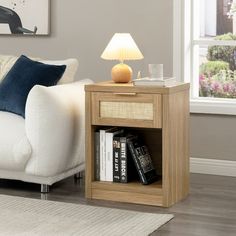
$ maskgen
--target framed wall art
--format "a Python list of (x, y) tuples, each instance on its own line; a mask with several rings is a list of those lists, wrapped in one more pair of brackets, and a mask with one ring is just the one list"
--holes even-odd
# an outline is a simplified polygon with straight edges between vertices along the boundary
[(0, 34), (15, 35), (49, 35), (49, 22), (50, 14), (49, 16), (50, 4), (50, 0), (0, 0)]

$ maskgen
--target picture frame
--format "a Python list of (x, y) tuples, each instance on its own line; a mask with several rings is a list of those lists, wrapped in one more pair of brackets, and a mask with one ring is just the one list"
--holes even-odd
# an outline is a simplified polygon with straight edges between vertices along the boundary
[(6, 0), (0, 0), (0, 35), (31, 35), (35, 36), (40, 35), (50, 35), (50, 0), (10, 0), (12, 1)]

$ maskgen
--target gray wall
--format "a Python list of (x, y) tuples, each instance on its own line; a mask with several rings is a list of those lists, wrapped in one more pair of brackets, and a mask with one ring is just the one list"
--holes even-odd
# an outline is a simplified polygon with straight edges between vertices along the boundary
[(191, 114), (190, 125), (190, 137), (191, 142), (190, 149), (190, 153), (192, 157), (198, 157), (203, 158), (216, 159), (229, 160), (236, 161), (236, 118), (233, 116), (211, 115), (195, 114)]
[[(51, 0), (51, 33), (50, 37), (18, 37), (0, 36), (0, 53), (21, 55), (19, 54), (24, 54), (39, 57), (53, 59), (61, 59), (69, 57), (75, 57), (79, 59), (80, 64), (77, 79), (88, 77), (96, 81), (106, 80), (110, 79), (110, 69), (116, 62), (105, 61), (99, 58), (102, 52), (110, 39), (115, 32), (130, 32), (144, 55), (145, 59), (141, 61), (128, 62), (133, 68), (135, 76), (139, 69), (146, 75), (148, 63), (163, 63), (166, 77), (172, 75), (172, 54), (173, 50), (172, 17), (173, 4), (171, 0), (122, 0), (118, 1), (110, 0), (72, 0), (68, 1), (64, 0)], [(236, 160), (235, 150), (236, 130), (236, 118), (228, 116), (191, 115), (191, 156), (221, 159)]]
[(29, 37), (6, 37), (0, 36), (0, 53), (15, 54), (19, 54), (23, 53), (31, 56), (49, 58), (58, 58), (75, 57), (79, 59), (80, 65), (78, 74), (78, 78), (89, 77), (96, 81), (109, 80), (111, 67), (118, 63), (115, 61), (106, 61), (99, 58), (114, 33), (119, 32), (130, 32), (143, 54), (145, 59), (140, 61), (126, 62), (133, 67), (135, 78), (138, 70), (142, 71), (144, 76), (147, 72), (147, 63), (163, 63), (165, 66), (165, 74), (169, 76), (172, 72), (172, 26), (172, 1), (161, 0), (150, 0), (146, 1), (140, 0), (122, 0), (118, 1), (112, 0), (72, 0), (68, 1), (64, 0), (51, 0), (51, 36), (35, 38)]

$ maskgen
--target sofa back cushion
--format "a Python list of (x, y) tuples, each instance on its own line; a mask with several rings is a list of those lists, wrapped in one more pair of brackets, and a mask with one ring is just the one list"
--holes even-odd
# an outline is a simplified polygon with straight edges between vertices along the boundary
[(63, 75), (59, 81), (58, 84), (65, 84), (70, 83), (74, 81), (76, 72), (77, 72), (78, 66), (78, 61), (77, 59), (71, 58), (72, 59), (60, 60), (39, 60), (39, 62), (40, 62), (51, 65), (66, 65), (66, 69)]
[(1, 82), (4, 78), (5, 76), (10, 70), (17, 60), (19, 58), (15, 56), (4, 55), (0, 55), (0, 84)]
[(59, 65), (61, 66), (44, 64), (40, 62), (34, 61), (22, 55), (15, 63), (11, 69), (7, 74), (0, 84), (0, 110), (5, 111), (11, 112), (25, 117), (25, 106), (28, 94), (32, 88), (36, 85), (51, 86), (56, 85), (59, 80), (62, 76), (66, 68), (66, 65)]
[[(31, 58), (30, 56), (30, 59), (41, 62), (46, 64), (53, 65), (66, 65), (66, 69), (63, 75), (59, 81), (58, 84), (64, 84), (73, 82), (78, 68), (78, 60), (74, 58), (72, 58), (64, 60), (45, 60), (38, 58)], [(19, 57), (15, 56), (5, 55), (0, 55), (0, 83), (6, 75), (8, 73)]]

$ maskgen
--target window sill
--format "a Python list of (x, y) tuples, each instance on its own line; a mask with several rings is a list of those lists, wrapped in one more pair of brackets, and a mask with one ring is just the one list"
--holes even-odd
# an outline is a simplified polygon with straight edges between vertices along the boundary
[(213, 99), (215, 100), (204, 98), (206, 99), (202, 99), (198, 98), (200, 99), (191, 99), (190, 102), (190, 113), (195, 113), (210, 114), (229, 115), (236, 115), (236, 98), (234, 102), (230, 99)]

